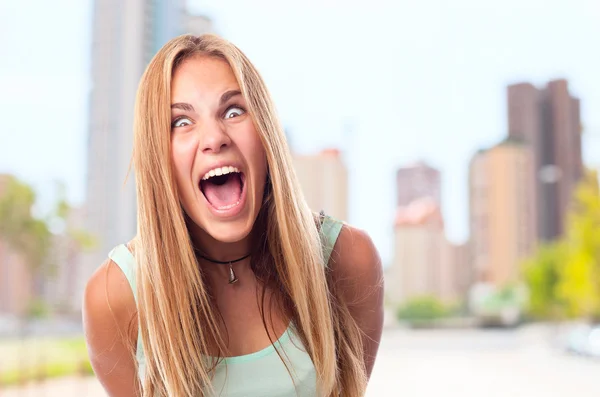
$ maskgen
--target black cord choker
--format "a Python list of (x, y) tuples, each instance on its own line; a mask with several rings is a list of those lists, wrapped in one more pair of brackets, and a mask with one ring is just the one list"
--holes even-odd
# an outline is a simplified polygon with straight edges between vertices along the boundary
[(243, 260), (249, 257), (252, 254), (248, 254), (238, 259), (233, 260), (229, 261), (219, 261), (211, 259), (199, 253), (198, 256), (199, 256), (205, 260), (213, 263), (220, 264), (228, 264), (229, 266), (229, 284), (233, 284), (237, 282), (239, 280), (238, 279), (235, 274), (232, 267), (232, 264)]

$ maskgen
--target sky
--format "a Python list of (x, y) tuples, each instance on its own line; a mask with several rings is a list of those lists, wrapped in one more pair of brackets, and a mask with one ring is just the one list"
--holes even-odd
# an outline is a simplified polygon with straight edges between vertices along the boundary
[[(553, 78), (568, 78), (572, 94), (582, 99), (583, 143), (585, 160), (590, 166), (600, 167), (600, 57), (597, 40), (600, 35), (600, 0), (517, 0), (491, 1), (471, 0), (371, 1), (311, 0), (295, 3), (266, 0), (243, 1), (189, 0), (189, 9), (212, 17), (217, 32), (239, 46), (259, 69), (271, 93), (295, 151), (309, 154), (326, 147), (342, 148), (350, 177), (350, 223), (369, 231), (386, 264), (393, 256), (392, 238), (395, 196), (395, 168), (422, 159), (442, 171), (442, 199), (448, 237), (458, 243), (468, 239), (468, 162), (477, 149), (495, 144), (506, 135), (506, 84), (527, 81), (540, 85)], [(0, 172), (11, 172), (33, 184), (44, 201), (51, 201), (54, 180), (65, 181), (71, 201), (79, 204), (84, 200), (88, 108), (89, 104), (92, 7), (91, 0), (18, 1), (0, 0)]]

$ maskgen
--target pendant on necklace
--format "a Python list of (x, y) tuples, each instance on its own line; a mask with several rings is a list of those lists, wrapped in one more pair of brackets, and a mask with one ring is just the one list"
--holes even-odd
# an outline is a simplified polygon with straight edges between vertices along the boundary
[(229, 267), (229, 284), (233, 284), (237, 282), (238, 280), (238, 279), (235, 274), (232, 267), (232, 265), (230, 262)]

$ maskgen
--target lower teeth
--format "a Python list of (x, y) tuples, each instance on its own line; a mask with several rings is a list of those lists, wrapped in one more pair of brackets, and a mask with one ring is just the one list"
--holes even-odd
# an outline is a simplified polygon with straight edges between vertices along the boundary
[(232, 208), (238, 205), (239, 205), (240, 201), (237, 202), (226, 206), (222, 206), (217, 208), (219, 210), (224, 210)]

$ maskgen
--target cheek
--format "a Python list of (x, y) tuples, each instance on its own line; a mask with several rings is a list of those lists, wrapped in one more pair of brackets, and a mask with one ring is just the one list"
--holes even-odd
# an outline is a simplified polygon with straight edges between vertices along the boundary
[(173, 139), (171, 147), (172, 162), (174, 167), (179, 189), (181, 190), (183, 182), (190, 180), (195, 154), (196, 153), (195, 146), (188, 142), (182, 139)]
[(247, 143), (250, 151), (253, 164), (255, 164), (256, 170), (259, 174), (259, 178), (262, 180), (266, 179), (267, 165), (266, 153), (258, 133), (254, 131), (253, 127), (250, 134), (249, 133), (250, 138)]

